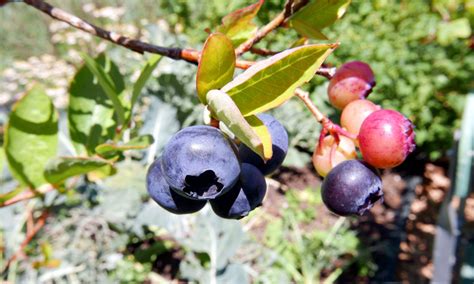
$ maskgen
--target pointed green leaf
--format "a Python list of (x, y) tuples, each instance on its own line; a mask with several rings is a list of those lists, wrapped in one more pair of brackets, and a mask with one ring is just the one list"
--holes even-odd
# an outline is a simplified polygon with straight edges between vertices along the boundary
[(103, 155), (114, 152), (122, 152), (128, 150), (135, 150), (144, 149), (151, 145), (154, 141), (153, 136), (149, 135), (142, 135), (144, 136), (139, 136), (132, 139), (127, 143), (120, 145), (121, 144), (105, 143), (97, 146), (95, 150), (99, 155)]
[[(87, 66), (82, 66), (75, 75), (71, 83), (69, 91), (69, 96), (68, 117), (70, 137), (79, 155), (87, 154), (92, 155), (96, 146), (114, 138), (117, 122), (114, 118), (114, 108), (112, 103), (98, 82), (94, 75)], [(106, 59), (103, 54), (94, 60), (105, 69), (108, 75), (112, 80), (116, 89), (120, 91), (120, 99), (124, 100), (123, 95), (124, 85), (123, 78), (119, 71), (117, 66), (111, 61)]]
[(37, 188), (47, 182), (43, 175), (43, 170), (48, 160), (56, 155), (58, 142), (58, 115), (51, 100), (46, 94), (42, 87), (35, 86), (20, 100), (15, 104), (9, 118), (5, 133), (5, 151), (10, 169), (13, 176), (22, 184), (33, 188)]
[(50, 160), (46, 166), (44, 172), (45, 177), (49, 182), (53, 184), (57, 184), (61, 183), (67, 179), (71, 177), (88, 173), (95, 171), (99, 171), (105, 169), (113, 168), (112, 164), (108, 161), (103, 159), (94, 158), (72, 157), (59, 157)]
[(147, 81), (158, 64), (162, 57), (161, 55), (153, 55), (147, 62), (142, 71), (139, 77), (135, 83), (133, 89), (130, 108), (132, 109), (136, 102), (141, 92)]
[(206, 104), (206, 96), (207, 92), (213, 89), (219, 89), (232, 80), (235, 68), (235, 61), (236, 59), (234, 49), (232, 44), (226, 36), (220, 33), (212, 33), (207, 39), (205, 43), (200, 57), (199, 62), (196, 80), (196, 87), (199, 99), (204, 104)]
[(217, 90), (211, 90), (207, 95), (208, 106), (215, 117), (224, 123), (235, 135), (239, 140), (250, 148), (266, 161), (272, 157), (272, 144), (271, 137), (266, 126), (255, 116), (243, 117), (238, 108), (230, 97), (224, 92)]
[(314, 0), (296, 13), (290, 18), (290, 26), (292, 27), (302, 35), (316, 39), (328, 39), (325, 35), (321, 33), (322, 29), (329, 26), (344, 15), (351, 0)]
[(337, 45), (333, 44), (321, 44), (319, 45), (306, 45), (287, 50), (255, 64), (221, 89), (233, 98), (232, 99), (238, 107), (243, 115), (246, 116), (257, 114), (278, 106), (293, 96), (295, 89), (312, 78), (317, 70)]
[(260, 0), (256, 3), (241, 9), (234, 11), (227, 15), (222, 19), (222, 24), (216, 30), (226, 35), (232, 42), (235, 47), (242, 43), (252, 36), (257, 31), (257, 26), (251, 22), (258, 12), (264, 1)]
[(120, 93), (122, 93), (124, 89), (116, 85), (115, 82), (110, 75), (106, 70), (107, 66), (112, 62), (106, 59), (106, 68), (101, 65), (99, 61), (95, 60), (83, 52), (81, 55), (85, 62), (85, 64), (94, 75), (102, 88), (104, 92), (112, 103), (116, 113), (117, 117), (118, 124), (122, 126), (125, 121), (125, 109), (119, 97)]

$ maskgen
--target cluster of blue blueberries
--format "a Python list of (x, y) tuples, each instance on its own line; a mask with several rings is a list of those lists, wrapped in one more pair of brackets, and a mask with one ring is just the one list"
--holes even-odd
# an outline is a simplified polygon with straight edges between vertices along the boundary
[(264, 176), (274, 172), (282, 163), (287, 153), (288, 147), (288, 136), (284, 127), (273, 116), (266, 114), (260, 114), (259, 117), (267, 127), (272, 139), (273, 157), (265, 163), (257, 154), (243, 144), (237, 145), (219, 129), (209, 126), (193, 126), (182, 129), (173, 136), (165, 147), (161, 157), (157, 158), (148, 170), (147, 179), (147, 189), (152, 199), (163, 208), (175, 214), (185, 214), (197, 212), (209, 201), (214, 212), (222, 218), (239, 219), (248, 215), (250, 211), (261, 205), (266, 192), (266, 184)]

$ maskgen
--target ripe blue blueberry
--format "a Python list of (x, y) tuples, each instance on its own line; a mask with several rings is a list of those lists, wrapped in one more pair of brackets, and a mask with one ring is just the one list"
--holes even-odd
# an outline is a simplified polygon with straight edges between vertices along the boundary
[(239, 219), (248, 215), (250, 211), (261, 205), (266, 192), (266, 184), (265, 179), (261, 172), (254, 166), (250, 164), (243, 163), (242, 166), (241, 176), (239, 182), (230, 190), (226, 193), (210, 201), (213, 210), (219, 217), (230, 219)]
[(164, 178), (161, 167), (161, 158), (154, 161), (148, 170), (146, 183), (148, 192), (150, 196), (156, 203), (169, 212), (176, 214), (185, 214), (197, 212), (205, 206), (206, 201), (189, 199), (178, 194), (171, 189)]
[(178, 193), (188, 198), (205, 200), (214, 198), (222, 194), (231, 188), (238, 180), (240, 173), (240, 164), (236, 152), (236, 146), (219, 129), (209, 126), (193, 126), (182, 129), (173, 136), (165, 147), (162, 156), (162, 167), (164, 176), (169, 185)]
[(275, 171), (282, 163), (286, 156), (288, 149), (288, 135), (286, 130), (283, 125), (272, 116), (268, 114), (259, 114), (258, 117), (267, 127), (269, 131), (270, 135), (272, 139), (272, 146), (273, 154), (272, 158), (265, 163), (258, 155), (249, 148), (242, 143), (239, 147), (239, 154), (241, 161), (245, 163), (249, 163), (255, 166), (265, 175), (267, 175)]
[(331, 170), (324, 180), (321, 188), (322, 200), (329, 210), (341, 216), (354, 215), (362, 215), (374, 205), (379, 200), (383, 201), (382, 181), (376, 169), (364, 162), (357, 160), (348, 160), (339, 164)]

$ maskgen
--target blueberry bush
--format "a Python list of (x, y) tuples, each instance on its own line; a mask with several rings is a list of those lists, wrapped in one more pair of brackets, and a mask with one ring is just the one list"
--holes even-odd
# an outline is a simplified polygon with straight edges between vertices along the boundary
[[(0, 274), (8, 282), (48, 281), (123, 282), (166, 282), (169, 278), (208, 283), (286, 282), (336, 281), (349, 267), (359, 275), (368, 276), (375, 267), (341, 216), (318, 232), (304, 230), (305, 224), (319, 217), (313, 210), (301, 210), (305, 203), (320, 208), (322, 204), (339, 216), (362, 215), (384, 199), (379, 169), (399, 167), (418, 145), (417, 155), (438, 158), (448, 149), (474, 63), (469, 43), (472, 6), (462, 2), (454, 4), (377, 1), (366, 2), (345, 0), (325, 1), (210, 1), (203, 3), (193, 1), (121, 3), (112, 0), (96, 1), (80, 6), (74, 1), (55, 2), (63, 11), (41, 0), (0, 1), (0, 21), (10, 24), (0, 30), (7, 37), (0, 46), (7, 56), (0, 60), (3, 75), (0, 79), (1, 126), (0, 177)], [(262, 206), (270, 202), (272, 176), (285, 165), (300, 166), (312, 163), (317, 173), (324, 178), (321, 189), (309, 188), (302, 192), (308, 196), (300, 200), (296, 193), (287, 193), (289, 208), (279, 208), (273, 224), (267, 224)], [(9, 35), (25, 22), (40, 27), (38, 33), (14, 39)], [(263, 239), (253, 238), (248, 232), (256, 223), (265, 222)], [(401, 36), (412, 26), (433, 26), (437, 29)], [(14, 59), (37, 54), (41, 55), (20, 63)], [(10, 48), (21, 41), (32, 48)], [(37, 20), (40, 11), (54, 19)], [(423, 10), (422, 17), (412, 17)], [(54, 73), (55, 67), (65, 70)]]

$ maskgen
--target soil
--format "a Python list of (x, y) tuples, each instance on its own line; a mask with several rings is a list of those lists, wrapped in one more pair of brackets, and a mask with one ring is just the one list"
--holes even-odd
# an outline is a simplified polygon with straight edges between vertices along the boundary
[[(371, 279), (363, 278), (355, 280), (354, 276), (349, 268), (347, 275), (343, 275), (338, 279), (342, 284), (346, 281), (363, 283), (395, 281), (405, 283), (428, 283), (433, 275), (432, 253), (438, 215), (442, 203), (450, 186), (450, 181), (447, 175), (447, 162), (441, 162), (436, 164), (417, 161), (409, 161), (411, 165), (404, 165), (395, 171), (385, 171), (382, 175), (384, 191), (384, 203), (375, 205), (370, 213), (358, 218), (350, 218), (351, 226), (357, 232), (362, 242), (372, 253), (373, 260), (378, 266), (377, 270)], [(290, 168), (284, 168), (273, 177), (277, 182), (270, 185), (263, 208), (268, 214), (278, 217), (280, 208), (286, 204), (284, 192), (289, 189), (295, 190), (309, 188), (319, 188), (321, 181), (310, 166), (302, 169)], [(474, 227), (474, 193), (467, 199), (465, 208), (466, 218), (466, 225)], [(326, 220), (322, 226), (327, 226), (335, 222), (336, 217), (323, 206), (317, 209), (321, 220)], [(261, 224), (252, 228), (255, 236), (261, 236), (266, 224)], [(321, 222), (315, 222), (310, 229), (316, 230), (321, 228)]]

